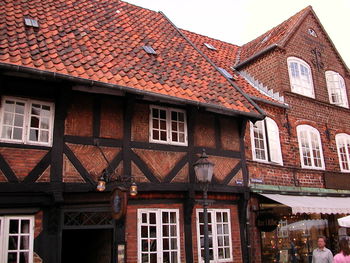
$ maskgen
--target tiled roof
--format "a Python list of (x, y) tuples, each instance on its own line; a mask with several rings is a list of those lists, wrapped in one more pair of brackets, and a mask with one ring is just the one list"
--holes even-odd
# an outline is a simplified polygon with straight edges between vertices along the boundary
[(253, 40), (247, 43), (242, 46), (239, 52), (239, 58), (236, 62), (236, 64), (241, 63), (255, 55), (263, 51), (272, 45), (276, 44), (282, 46), (284, 45), (284, 43), (293, 32), (296, 27), (303, 18), (313, 9), (310, 5), (277, 26), (268, 31), (264, 34)]
[[(185, 30), (181, 30), (186, 36), (191, 41), (210, 59), (218, 66), (226, 70), (235, 77), (235, 82), (243, 91), (249, 95), (254, 98), (259, 98), (270, 102), (281, 103), (275, 99), (270, 96), (264, 94), (264, 92), (260, 91), (252, 86), (242, 75), (234, 71), (232, 67), (237, 57), (240, 47), (235, 45), (205, 36), (198, 34)], [(204, 45), (204, 43), (211, 44), (216, 50), (210, 49)]]
[[(178, 31), (162, 14), (119, 1), (109, 0), (24, 0), (20, 1), (2, 0), (0, 4), (0, 64), (9, 64), (62, 74), (94, 81), (127, 87), (156, 94), (162, 94), (171, 97), (208, 105), (214, 105), (230, 111), (238, 111), (245, 114), (256, 116), (261, 116), (262, 111), (249, 99), (238, 90), (209, 63)], [(25, 26), (24, 17), (38, 20), (39, 28)], [(155, 55), (147, 54), (143, 48), (146, 44), (150, 46), (158, 53)], [(231, 49), (226, 52), (237, 52)]]

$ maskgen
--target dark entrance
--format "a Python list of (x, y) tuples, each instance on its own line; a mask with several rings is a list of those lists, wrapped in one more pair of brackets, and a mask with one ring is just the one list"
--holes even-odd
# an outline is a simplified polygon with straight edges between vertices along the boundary
[(111, 263), (112, 261), (113, 229), (81, 229), (79, 230), (64, 230), (62, 238), (62, 262), (67, 263), (75, 263), (79, 262), (90, 263)]
[(62, 246), (61, 263), (75, 263), (79, 262), (90, 263), (109, 263), (114, 262), (113, 259), (115, 257), (113, 249), (115, 241), (115, 235), (114, 220), (112, 220), (110, 212), (90, 211), (65, 211), (63, 215)]

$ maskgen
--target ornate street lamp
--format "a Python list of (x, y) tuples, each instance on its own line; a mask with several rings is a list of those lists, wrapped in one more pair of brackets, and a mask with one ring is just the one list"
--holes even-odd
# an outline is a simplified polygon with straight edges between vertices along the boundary
[(209, 243), (208, 220), (208, 210), (207, 212), (208, 204), (208, 197), (207, 195), (208, 189), (212, 179), (214, 164), (209, 161), (205, 151), (203, 148), (203, 152), (198, 161), (194, 164), (194, 168), (197, 180), (200, 184), (203, 191), (203, 206), (204, 228), (204, 250), (205, 252), (204, 257), (204, 261), (205, 263), (209, 263), (210, 259), (209, 250)]

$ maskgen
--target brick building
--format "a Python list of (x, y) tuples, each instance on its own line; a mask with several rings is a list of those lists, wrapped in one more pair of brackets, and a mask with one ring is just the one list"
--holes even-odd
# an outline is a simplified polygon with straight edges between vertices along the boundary
[[(0, 84), (1, 92), (0, 125), (0, 262), (66, 262), (200, 262), (202, 232), (201, 189), (196, 183), (193, 165), (204, 147), (214, 165), (214, 178), (209, 189), (209, 199), (213, 201), (209, 213), (212, 240), (211, 253), (214, 262), (273, 262), (276, 254), (282, 263), (286, 249), (291, 247), (289, 236), (295, 235), (296, 256), (305, 259), (305, 246), (312, 249), (315, 234), (325, 234), (332, 238), (332, 246), (336, 246), (339, 230), (336, 221), (340, 210), (349, 213), (344, 204), (350, 194), (347, 174), (349, 163), (347, 131), (347, 88), (350, 84), (349, 72), (310, 6), (255, 40), (241, 47), (179, 29), (171, 23), (165, 15), (119, 1), (65, 0), (14, 3), (6, 0), (0, 13)], [(323, 202), (309, 215), (303, 206), (295, 216), (296, 209), (281, 201), (281, 197), (296, 199), (300, 195), (340, 198), (340, 209), (326, 212)], [(261, 232), (255, 225), (255, 217), (272, 212), (279, 215), (279, 228), (271, 232)], [(115, 201), (115, 192), (124, 203), (125, 214), (120, 218), (111, 213), (111, 195)], [(119, 187), (128, 187), (133, 180), (138, 185), (138, 195), (126, 197), (125, 191), (113, 191)], [(103, 192), (97, 191), (97, 183), (102, 175), (110, 180)], [(301, 222), (312, 227), (294, 233), (289, 227)], [(300, 134), (306, 134), (305, 140), (300, 142)], [(300, 159), (300, 144), (305, 158)]]
[[(349, 153), (347, 148), (349, 144), (349, 123), (348, 119), (349, 109), (348, 99), (350, 80), (349, 70), (311, 7), (307, 7), (279, 25), (252, 41), (240, 47), (186, 31), (189, 38), (220, 67), (232, 69), (231, 73), (242, 77), (263, 94), (274, 99), (274, 103), (255, 98), (256, 102), (266, 112), (266, 120), (249, 124), (245, 136), (245, 146), (251, 193), (249, 212), (250, 222), (251, 262), (309, 262), (311, 253), (317, 245), (317, 235), (325, 235), (328, 239), (328, 245), (335, 254), (339, 239), (350, 235), (349, 231), (338, 226), (337, 219), (349, 213)], [(275, 231), (264, 232), (256, 227), (256, 220), (272, 214), (278, 217), (278, 227)], [(217, 50), (209, 50), (203, 43), (212, 44)], [(222, 55), (219, 50), (227, 50)]]

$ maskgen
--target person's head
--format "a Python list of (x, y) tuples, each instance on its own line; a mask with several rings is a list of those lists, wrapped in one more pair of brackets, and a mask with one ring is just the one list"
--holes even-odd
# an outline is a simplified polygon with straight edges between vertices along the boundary
[(319, 238), (318, 236), (318, 243), (317, 241), (318, 247), (318, 248), (323, 249), (326, 245), (326, 238), (324, 236), (320, 236)]
[(350, 250), (348, 241), (345, 239), (341, 239), (339, 243), (339, 246), (340, 250), (345, 256), (350, 255)]

